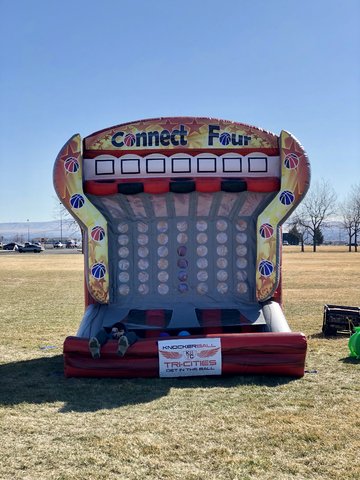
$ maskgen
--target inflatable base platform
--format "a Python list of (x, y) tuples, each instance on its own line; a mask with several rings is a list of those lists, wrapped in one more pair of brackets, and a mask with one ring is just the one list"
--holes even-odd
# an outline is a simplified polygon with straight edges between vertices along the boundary
[[(305, 334), (292, 333), (251, 333), (211, 334), (187, 337), (188, 342), (198, 339), (221, 339), (221, 375), (276, 375), (298, 377), (304, 376), (304, 371), (307, 343)], [(111, 340), (101, 348), (101, 359), (92, 359), (88, 346), (88, 339), (77, 337), (67, 337), (64, 344), (65, 377), (116, 377), (120, 378), (159, 377), (159, 338), (141, 339), (131, 346), (124, 357), (118, 357), (117, 352), (117, 341)]]

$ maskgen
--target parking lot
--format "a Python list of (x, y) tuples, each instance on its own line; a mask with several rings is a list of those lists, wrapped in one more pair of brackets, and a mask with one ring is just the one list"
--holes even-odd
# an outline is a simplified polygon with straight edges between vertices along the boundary
[[(59, 249), (53, 248), (52, 246), (48, 248), (46, 246), (44, 251), (39, 254), (42, 255), (55, 255), (72, 254), (70, 255), (77, 254), (82, 254), (81, 249), (70, 249), (62, 248), (64, 249)], [(0, 255), (35, 255), (31, 252), (29, 252), (21, 254), (17, 251), (12, 251), (0, 249)]]

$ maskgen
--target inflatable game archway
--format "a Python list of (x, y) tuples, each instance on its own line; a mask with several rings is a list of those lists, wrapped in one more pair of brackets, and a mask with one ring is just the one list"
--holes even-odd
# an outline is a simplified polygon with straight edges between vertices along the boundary
[[(130, 377), (159, 375), (159, 352), (163, 334), (176, 341), (180, 332), (185, 330), (191, 335), (186, 339), (216, 339), (221, 350), (221, 368), (216, 373), (258, 373), (303, 375), (307, 341), (303, 334), (291, 332), (281, 308), (281, 225), (301, 201), (309, 187), (310, 171), (307, 156), (301, 145), (290, 133), (283, 130), (279, 136), (248, 125), (216, 119), (189, 117), (144, 120), (115, 126), (95, 133), (83, 139), (75, 134), (61, 149), (54, 167), (54, 185), (60, 200), (79, 223), (83, 231), (85, 260), (85, 313), (76, 336), (66, 338), (64, 345), (65, 373), (69, 376), (109, 376)], [(123, 358), (117, 358), (115, 340), (106, 344), (100, 359), (93, 360), (88, 349), (88, 341), (102, 326), (109, 326), (123, 320), (140, 338)]]

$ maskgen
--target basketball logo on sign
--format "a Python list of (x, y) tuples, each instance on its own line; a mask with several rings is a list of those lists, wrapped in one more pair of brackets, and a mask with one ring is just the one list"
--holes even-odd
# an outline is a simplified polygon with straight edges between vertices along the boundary
[(231, 135), (228, 133), (225, 132), (221, 134), (219, 138), (221, 144), (225, 146), (230, 144), (231, 139)]
[(273, 235), (274, 229), (271, 224), (267, 223), (263, 223), (265, 224), (262, 224), (259, 230), (261, 237), (266, 238), (266, 239), (271, 237)]
[(95, 226), (91, 231), (91, 236), (93, 240), (97, 241), (101, 241), (104, 239), (105, 235), (105, 230), (100, 226)]
[(282, 204), (287, 206), (292, 204), (294, 201), (295, 197), (293, 193), (289, 191), (282, 191), (279, 198)]
[(78, 209), (84, 206), (85, 201), (84, 197), (80, 194), (75, 194), (71, 196), (70, 201), (71, 206), (75, 209)]
[(93, 265), (91, 269), (91, 273), (93, 277), (99, 280), (100, 279), (104, 278), (104, 277), (106, 273), (106, 268), (104, 264), (102, 263), (97, 263)]
[(136, 138), (134, 134), (128, 133), (130, 134), (125, 135), (124, 140), (124, 144), (127, 146), (133, 146), (135, 144)]
[(79, 170), (80, 166), (76, 158), (74, 157), (69, 157), (65, 160), (64, 165), (64, 167), (67, 172), (71, 173), (75, 173)]
[(259, 264), (259, 265), (258, 269), (260, 274), (265, 277), (268, 277), (273, 273), (274, 269), (273, 263), (267, 260), (262, 260)]
[(294, 153), (291, 153), (285, 156), (284, 163), (285, 167), (289, 169), (293, 169), (297, 168), (298, 164), (299, 164), (299, 160), (298, 156)]

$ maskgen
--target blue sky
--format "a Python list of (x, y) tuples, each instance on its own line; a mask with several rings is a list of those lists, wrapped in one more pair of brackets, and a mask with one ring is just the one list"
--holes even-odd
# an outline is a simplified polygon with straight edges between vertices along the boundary
[(0, 0), (1, 11), (0, 28), (0, 222), (43, 221), (54, 219), (55, 197), (52, 182), (52, 171), (55, 158), (62, 145), (76, 132), (84, 136), (103, 128), (128, 121), (159, 116), (209, 116), (251, 124), (279, 134), (282, 129), (292, 132), (304, 146), (310, 158), (313, 181), (324, 178), (332, 184), (341, 200), (352, 185), (360, 181), (360, 2), (356, 0), (246, 0), (186, 0), (178, 1), (114, 0)]

